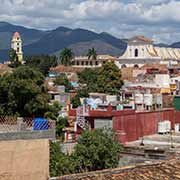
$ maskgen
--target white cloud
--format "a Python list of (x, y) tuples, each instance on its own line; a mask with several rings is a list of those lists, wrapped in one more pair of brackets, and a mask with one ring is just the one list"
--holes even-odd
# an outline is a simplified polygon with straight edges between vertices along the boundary
[(102, 31), (106, 31), (115, 35), (121, 38), (128, 37), (139, 34), (143, 34), (147, 36), (152, 37), (156, 40), (170, 43), (177, 40), (180, 40), (179, 34), (180, 12), (180, 2), (177, 0), (133, 0), (129, 1), (125, 0), (40, 0), (36, 1), (28, 0), (0, 0), (0, 21), (5, 21), (30, 27), (33, 27), (43, 29), (51, 29), (60, 26), (66, 26), (74, 28), (78, 27), (92, 29), (98, 32)]

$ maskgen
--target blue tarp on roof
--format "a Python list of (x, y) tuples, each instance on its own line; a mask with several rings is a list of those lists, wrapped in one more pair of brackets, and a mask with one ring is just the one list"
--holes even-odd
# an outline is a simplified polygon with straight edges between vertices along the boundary
[(46, 119), (42, 118), (35, 118), (33, 124), (33, 130), (48, 130), (48, 121)]

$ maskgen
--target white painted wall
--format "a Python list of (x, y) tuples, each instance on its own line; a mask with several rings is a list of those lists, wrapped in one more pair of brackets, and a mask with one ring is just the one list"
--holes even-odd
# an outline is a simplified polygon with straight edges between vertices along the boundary
[(155, 82), (158, 86), (159, 84), (159, 87), (164, 88), (170, 88), (170, 84), (169, 86), (170, 82), (170, 78), (169, 74), (156, 74), (155, 78)]
[[(130, 59), (134, 58), (136, 59), (153, 58), (149, 53), (147, 49), (149, 48), (153, 48), (153, 45), (151, 44), (144, 44), (140, 45), (142, 44), (138, 45), (140, 44), (135, 45), (137, 44), (131, 45), (133, 44), (128, 44), (127, 48), (125, 52), (120, 58), (121, 59), (125, 59), (123, 58)], [(135, 57), (135, 52), (136, 48), (138, 51), (138, 55), (139, 56)]]

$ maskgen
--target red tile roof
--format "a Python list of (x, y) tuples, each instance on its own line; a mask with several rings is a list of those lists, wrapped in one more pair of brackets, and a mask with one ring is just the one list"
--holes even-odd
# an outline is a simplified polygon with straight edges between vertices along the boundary
[(180, 180), (180, 159), (179, 158), (157, 163), (152, 164), (148, 165), (144, 165), (133, 166), (129, 167), (112, 169), (94, 172), (85, 173), (81, 174), (77, 174), (59, 177), (57, 178), (53, 178), (53, 180)]
[(13, 36), (13, 38), (15, 38), (20, 37), (20, 36), (19, 32), (15, 32)]
[(136, 39), (137, 40), (143, 41), (148, 43), (152, 43), (154, 41), (144, 36), (136, 36), (134, 37), (133, 37), (129, 40), (131, 41)]
[(11, 68), (6, 64), (0, 64), (0, 75), (2, 75), (6, 73), (11, 73), (12, 72), (12, 68)]
[(50, 69), (50, 71), (58, 73), (74, 72), (82, 72), (85, 68), (78, 67), (64, 66), (60, 65), (56, 67)]

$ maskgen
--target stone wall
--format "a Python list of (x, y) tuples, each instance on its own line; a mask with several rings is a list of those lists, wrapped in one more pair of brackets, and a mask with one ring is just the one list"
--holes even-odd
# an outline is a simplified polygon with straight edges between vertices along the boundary
[(0, 141), (13, 140), (20, 140), (37, 139), (49, 139), (54, 140), (56, 138), (56, 134), (55, 129), (50, 129), (52, 130), (35, 131), (14, 132), (6, 133), (0, 133)]
[(4, 141), (0, 141), (0, 180), (47, 180), (49, 175), (49, 140), (47, 139), (38, 139), (36, 140), (22, 140)]

